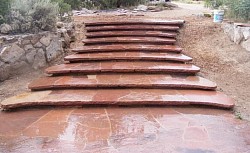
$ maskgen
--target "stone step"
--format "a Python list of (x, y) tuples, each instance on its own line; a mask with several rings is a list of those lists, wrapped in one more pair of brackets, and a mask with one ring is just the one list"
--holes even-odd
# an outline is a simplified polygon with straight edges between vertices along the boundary
[(83, 43), (88, 44), (95, 44), (112, 43), (138, 43), (155, 44), (172, 44), (176, 43), (176, 40), (172, 38), (168, 38), (150, 37), (107, 37), (103, 38), (97, 38), (85, 39), (84, 38)]
[(83, 53), (90, 52), (114, 52), (131, 51), (141, 51), (158, 52), (176, 52), (178, 53), (182, 51), (182, 48), (178, 47), (179, 46), (169, 45), (150, 45), (132, 44), (115, 44), (111, 45), (99, 45), (83, 46), (79, 48), (72, 49), (72, 51), (77, 52)]
[(166, 31), (176, 31), (180, 29), (179, 26), (176, 26), (172, 25), (174, 26), (162, 25), (106, 25), (108, 26), (104, 25), (106, 26), (90, 26), (85, 28), (87, 32), (100, 31), (105, 31), (122, 30), (131, 30), (129, 31), (134, 30), (142, 30), (140, 31), (147, 30), (155, 30), (159, 31), (157, 30)]
[(199, 105), (212, 106), (224, 108), (233, 108), (234, 104), (234, 101), (223, 93), (214, 91), (194, 90), (184, 90), (162, 89), (103, 89), (93, 90), (58, 90), (52, 91), (50, 90), (46, 91), (30, 92), (18, 95), (5, 100), (1, 104), (1, 109), (10, 109), (22, 107), (33, 106), (64, 106), (103, 105), (162, 105), (178, 105), (182, 106), (187, 105)]
[(177, 34), (176, 32), (170, 32), (154, 31), (100, 31), (96, 32), (89, 32), (84, 35), (88, 38), (104, 37), (108, 37), (123, 36), (135, 36), (152, 37), (165, 37), (174, 38), (178, 35)]
[(140, 73), (187, 73), (192, 74), (196, 73), (200, 71), (200, 68), (191, 64), (170, 63), (164, 62), (137, 62), (133, 61), (135, 62), (93, 62), (77, 63), (63, 64), (50, 67), (45, 70), (49, 74), (55, 74), (76, 73), (88, 73), (86, 74), (93, 73), (107, 72), (122, 73), (126, 72), (133, 73), (137, 72)]
[(142, 74), (101, 74), (99, 75), (94, 75), (72, 76), (66, 76), (46, 77), (38, 79), (32, 82), (29, 86), (30, 89), (35, 90), (58, 89), (65, 89), (88, 88), (152, 88), (171, 88), (194, 89), (203, 89), (216, 90), (216, 84), (206, 79), (196, 76), (182, 76), (160, 75), (152, 74), (148, 75)]
[(192, 58), (184, 55), (183, 54), (165, 53), (161, 53), (143, 52), (111, 52), (107, 53), (89, 53), (75, 54), (64, 57), (65, 61), (75, 62), (88, 61), (100, 61), (119, 60), (124, 60), (131, 61), (135, 60), (142, 61), (151, 61), (149, 60), (158, 61), (169, 61), (184, 62), (188, 62), (192, 60)]
[(85, 22), (85, 25), (88, 26), (93, 26), (110, 25), (137, 25), (135, 24), (140, 25), (175, 25), (180, 26), (184, 24), (186, 22), (183, 20), (141, 20), (137, 19), (139, 20), (134, 21), (136, 20), (131, 21), (127, 20), (128, 21), (98, 21), (90, 22), (92, 21)]

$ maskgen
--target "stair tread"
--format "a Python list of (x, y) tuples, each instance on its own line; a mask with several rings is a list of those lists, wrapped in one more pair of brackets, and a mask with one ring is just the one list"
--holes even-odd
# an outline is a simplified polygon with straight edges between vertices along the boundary
[(158, 25), (183, 25), (185, 21), (183, 20), (156, 20), (142, 19), (144, 20), (136, 19), (138, 20), (133, 20), (117, 21), (89, 21), (85, 22), (85, 25), (88, 26), (106, 25), (117, 25), (134, 24), (141, 24)]
[(63, 64), (50, 67), (45, 70), (49, 74), (53, 74), (74, 73), (90, 73), (109, 72), (133, 72), (158, 73), (170, 73), (168, 72), (177, 73), (195, 73), (199, 72), (200, 68), (191, 64), (170, 63), (164, 62), (138, 62), (132, 61), (134, 62), (91, 62), (77, 63)]
[(181, 88), (204, 89), (209, 89), (213, 90), (217, 87), (215, 83), (204, 78), (196, 76), (182, 76), (160, 75), (152, 74), (148, 75), (138, 74), (101, 74), (97, 75), (93, 75), (73, 76), (66, 76), (48, 77), (44, 77), (36, 80), (32, 82), (29, 86), (30, 89), (35, 90), (40, 90), (58, 88), (95, 88), (99, 87), (104, 88), (110, 88), (117, 87), (121, 88), (125, 87), (130, 88)]
[(93, 105), (97, 104), (120, 105), (182, 105), (201, 105), (214, 106), (224, 108), (233, 108), (234, 104), (233, 100), (224, 94), (220, 92), (215, 91), (193, 90), (185, 90), (163, 89), (108, 89), (88, 90), (84, 90), (57, 90), (53, 91), (49, 90), (45, 91), (30, 92), (15, 96), (5, 100), (1, 104), (2, 109), (8, 109), (21, 107), (28, 106), (40, 106), (44, 105), (61, 106), (70, 106)]
[(72, 49), (72, 51), (77, 52), (107, 52), (114, 51), (112, 52), (127, 51), (142, 51), (159, 52), (176, 52), (178, 53), (182, 51), (182, 48), (179, 47), (174, 45), (150, 45), (132, 44), (114, 44), (112, 45), (99, 45), (83, 46), (79, 48)]
[(171, 25), (172, 26), (166, 25), (105, 25), (103, 26), (88, 26), (85, 28), (87, 32), (92, 31), (99, 31), (116, 30), (154, 30), (171, 31), (176, 31), (180, 29), (179, 26)]
[(175, 32), (170, 32), (154, 31), (99, 31), (97, 32), (90, 32), (86, 33), (86, 37), (88, 38), (97, 37), (102, 37), (119, 36), (139, 36), (156, 37), (171, 37), (173, 38), (177, 36), (177, 33)]
[(151, 37), (106, 37), (104, 38), (97, 38), (85, 39), (82, 41), (86, 44), (90, 44), (111, 43), (149, 43), (166, 44), (173, 44), (177, 41), (175, 39), (171, 38), (167, 38)]
[(65, 58), (66, 61), (80, 61), (99, 60), (141, 60), (157, 60), (170, 61), (187, 62), (192, 60), (192, 58), (182, 54), (163, 53), (149, 52), (109, 52), (106, 52), (102, 53), (89, 53), (75, 54), (67, 56)]

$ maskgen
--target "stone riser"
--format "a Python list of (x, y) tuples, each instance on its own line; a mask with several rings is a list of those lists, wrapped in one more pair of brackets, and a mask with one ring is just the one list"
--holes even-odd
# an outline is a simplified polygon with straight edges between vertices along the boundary
[(199, 72), (200, 68), (190, 64), (169, 63), (165, 62), (88, 62), (90, 63), (87, 62), (83, 63), (77, 63), (63, 64), (50, 67), (46, 69), (46, 73), (51, 74), (55, 74), (76, 73), (83, 73), (87, 74), (92, 73), (104, 73), (109, 72), (116, 73), (125, 73), (123, 72), (134, 73), (136, 72), (141, 73), (183, 73), (194, 74)]
[(194, 76), (184, 76), (158, 75), (146, 75), (136, 74), (138, 75), (130, 74), (124, 74), (120, 75), (116, 74), (109, 74), (107, 75), (93, 75), (71, 76), (47, 77), (41, 78), (34, 81), (28, 87), (33, 90), (59, 89), (73, 89), (82, 88), (80, 89), (89, 88), (152, 88), (166, 88), (164, 89), (170, 88), (193, 89), (199, 89), (216, 90), (216, 84), (206, 79), (200, 77)]
[(87, 32), (104, 31), (123, 30), (122, 31), (126, 30), (124, 31), (131, 30), (129, 31), (133, 30), (137, 30), (142, 31), (149, 30), (164, 31), (168, 32), (169, 31), (173, 32), (174, 31), (178, 31), (180, 28), (177, 26), (173, 26), (157, 25), (117, 25), (115, 26), (109, 25), (107, 26), (88, 26), (85, 28)]
[(225, 108), (233, 108), (234, 104), (233, 100), (220, 92), (212, 91), (193, 90), (189, 90), (153, 89), (135, 89), (131, 90), (121, 89), (106, 89), (104, 90), (101, 89), (97, 90), (66, 90), (44, 91), (27, 93), (19, 95), (15, 97), (10, 98), (6, 100), (1, 103), (1, 107), (4, 109), (10, 109), (23, 107), (34, 106), (72, 106), (95, 105), (153, 105), (182, 105), (205, 105), (218, 107)]
[(171, 45), (177, 42), (176, 41), (176, 40), (172, 38), (167, 38), (149, 37), (107, 37), (103, 38), (97, 38), (85, 39), (81, 41), (84, 43), (86, 44), (84, 45), (91, 44), (97, 44), (112, 43), (128, 43), (132, 44), (137, 43), (154, 44), (160, 44)]
[(192, 61), (192, 58), (184, 55), (183, 54), (179, 54), (161, 53), (156, 53), (138, 52), (112, 52), (108, 53), (95, 53), (87, 54), (89, 53), (75, 54), (64, 57), (65, 61), (75, 62), (92, 61), (104, 61), (119, 60), (134, 61), (132, 60), (143, 61), (167, 61), (184, 62), (188, 62)]
[(131, 52), (135, 51), (140, 52), (172, 52), (179, 53), (183, 50), (180, 47), (171, 45), (151, 45), (131, 44), (116, 44), (112, 45), (99, 45), (85, 46), (78, 48), (72, 49), (73, 52), (84, 53), (102, 52), (124, 52), (126, 51)]
[(174, 32), (170, 32), (154, 31), (103, 31), (99, 32), (90, 32), (86, 33), (85, 37), (86, 36), (88, 38), (106, 37), (110, 37), (127, 36), (135, 36), (139, 37), (137, 36), (146, 37), (158, 37), (175, 38), (177, 35), (178, 34)]
[(106, 21), (90, 22), (85, 22), (84, 24), (87, 26), (95, 26), (112, 25), (168, 25), (181, 26), (183, 25), (185, 21), (183, 20), (171, 20), (167, 21), (157, 20), (143, 20), (139, 21)]

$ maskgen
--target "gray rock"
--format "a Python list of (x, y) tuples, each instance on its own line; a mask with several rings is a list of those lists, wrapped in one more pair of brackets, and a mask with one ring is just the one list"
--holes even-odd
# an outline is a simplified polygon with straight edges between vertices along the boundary
[(12, 29), (10, 25), (6, 24), (2, 24), (0, 27), (0, 32), (4, 34), (6, 34), (10, 33), (10, 32)]
[(250, 27), (242, 27), (242, 33), (244, 37), (245, 40), (250, 39)]
[(250, 51), (250, 39), (247, 40), (242, 42), (241, 45), (241, 46), (247, 50), (248, 51)]
[(11, 66), (7, 64), (3, 65), (5, 66), (0, 67), (0, 81), (3, 81), (9, 78), (11, 70)]
[(64, 25), (64, 23), (62, 22), (57, 22), (56, 24), (57, 28), (62, 28)]
[(22, 45), (27, 45), (31, 43), (31, 41), (26, 39), (22, 40), (21, 44), (22, 42)]
[(43, 67), (46, 66), (46, 60), (44, 51), (41, 49), (40, 48), (37, 52), (36, 56), (35, 54), (34, 62), (32, 66), (33, 68), (37, 70), (38, 69)]
[(39, 42), (38, 42), (33, 46), (36, 48), (41, 48), (43, 45)]
[(17, 62), (16, 62), (12, 64), (11, 63), (11, 68), (14, 70), (20, 70), (21, 68), (25, 68), (29, 67), (28, 63), (27, 63), (24, 61), (19, 61)]
[(4, 62), (13, 63), (19, 59), (25, 54), (25, 51), (16, 44), (12, 44), (12, 46), (4, 47), (0, 53), (0, 57)]
[(46, 47), (50, 45), (51, 39), (51, 37), (49, 33), (47, 36), (43, 36), (40, 40), (41, 43), (46, 46)]
[(46, 53), (47, 61), (49, 62), (53, 60), (57, 57), (59, 57), (57, 56), (63, 53), (62, 44), (62, 42), (57, 39), (59, 38), (54, 38), (51, 42), (51, 43), (46, 49)]
[(31, 43), (34, 45), (39, 42), (39, 41), (41, 37), (40, 35), (36, 35), (32, 37), (34, 38), (31, 39)]
[(35, 49), (30, 50), (27, 54), (26, 52), (26, 58), (28, 62), (28, 63), (33, 64), (36, 54), (37, 53)]
[(140, 11), (147, 11), (148, 7), (145, 5), (140, 5), (136, 8)]
[(231, 41), (234, 41), (234, 25), (229, 23), (223, 23), (222, 26), (223, 30), (224, 28), (224, 33), (228, 35)]
[(29, 45), (26, 45), (24, 46), (24, 50), (27, 51), (35, 48), (30, 44)]
[(233, 39), (236, 44), (240, 44), (242, 41), (244, 37), (243, 35), (240, 27), (236, 27), (234, 30), (234, 39)]

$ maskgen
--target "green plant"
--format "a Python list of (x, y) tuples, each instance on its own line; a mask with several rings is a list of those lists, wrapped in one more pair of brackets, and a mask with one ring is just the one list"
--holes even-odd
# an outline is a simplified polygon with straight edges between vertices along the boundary
[(218, 8), (222, 6), (226, 3), (227, 0), (205, 0), (205, 3), (204, 3), (206, 7), (209, 7), (214, 9)]
[(65, 2), (65, 0), (50, 0), (53, 2), (58, 3), (59, 7), (59, 8), (60, 15), (64, 15), (62, 14), (69, 12), (71, 9), (71, 5)]
[(4, 23), (5, 21), (5, 17), (8, 13), (9, 12), (10, 0), (0, 0), (0, 24)]
[(89, 8), (106, 9), (111, 9), (123, 7), (135, 6), (146, 2), (146, 0), (85, 0), (82, 2), (82, 6), (86, 6), (84, 7)]
[(231, 18), (242, 20), (249, 21), (250, 19), (250, 0), (228, 0), (226, 4), (228, 7), (228, 11), (227, 15)]
[(55, 27), (59, 10), (59, 8), (58, 3), (54, 3), (49, 0), (21, 0), (23, 1), (17, 0), (12, 0), (10, 8), (10, 12), (7, 16), (7, 20), (8, 24), (10, 24), (14, 33), (33, 32), (46, 31), (53, 30)]

